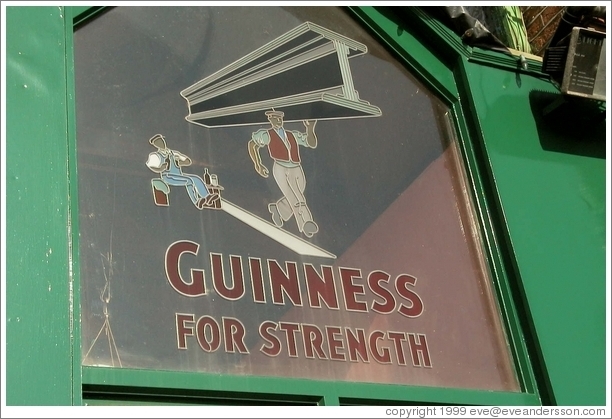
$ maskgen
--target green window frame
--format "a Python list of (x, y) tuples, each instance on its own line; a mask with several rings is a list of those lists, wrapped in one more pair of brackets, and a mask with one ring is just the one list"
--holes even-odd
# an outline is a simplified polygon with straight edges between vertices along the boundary
[[(13, 245), (7, 249), (7, 273), (15, 273), (24, 269), (21, 263), (28, 258), (43, 258), (43, 263), (34, 264), (29, 275), (36, 280), (31, 284), (21, 280), (7, 283), (7, 335), (19, 342), (31, 341), (33, 332), (40, 343), (26, 348), (7, 345), (7, 404), (70, 405), (109, 403), (225, 404), (239, 403), (266, 404), (374, 405), (416, 404), (524, 406), (555, 403), (546, 374), (524, 301), (514, 251), (509, 244), (507, 228), (494, 176), (470, 86), (469, 67), (475, 63), (510, 70), (516, 69), (516, 59), (495, 53), (467, 47), (449, 29), (430, 19), (418, 7), (401, 7), (402, 19), (400, 23), (380, 7), (349, 7), (356, 18), (394, 52), (398, 60), (450, 108), (467, 177), (492, 274), (493, 284), (521, 389), (518, 393), (358, 383), (332, 382), (251, 376), (241, 377), (196, 373), (82, 367), (80, 358), (79, 299), (78, 215), (73, 56), (72, 45), (73, 27), (96, 15), (103, 7), (8, 7), (7, 35), (20, 41), (7, 46), (7, 54), (33, 60), (43, 69), (41, 76), (54, 90), (37, 102), (28, 97), (27, 83), (21, 83), (20, 68), (9, 66), (7, 72), (13, 77), (7, 85), (7, 102), (18, 104), (7, 109), (7, 137), (19, 137), (7, 143), (7, 155), (15, 161), (29, 161), (32, 165), (49, 168), (45, 172), (33, 170), (30, 178), (19, 178), (23, 172), (7, 169), (7, 195), (13, 197), (7, 208), (7, 217), (11, 222), (7, 234)], [(48, 34), (42, 46), (23, 35), (42, 24)], [(32, 196), (37, 200), (25, 212), (17, 201)], [(532, 75), (538, 75), (538, 62), (528, 60)], [(30, 310), (34, 300), (42, 312)], [(34, 331), (26, 326), (47, 324)], [(31, 124), (31, 115), (36, 115), (38, 124)], [(49, 383), (54, 383), (53, 391), (49, 391)]]
[[(363, 383), (351, 383), (254, 376), (220, 376), (215, 374), (103, 368), (82, 366), (82, 374), (84, 403), (89, 404), (104, 398), (141, 401), (149, 399), (175, 401), (199, 403), (217, 403), (230, 402), (233, 398), (246, 403), (312, 403), (322, 405), (341, 405), (414, 403), (419, 404), (529, 405), (540, 404), (534, 377), (528, 362), (527, 352), (510, 291), (507, 286), (508, 280), (500, 250), (490, 239), (495, 235), (492, 221), (485, 197), (485, 187), (479, 172), (477, 151), (471, 146), (469, 126), (462, 109), (466, 105), (459, 101), (463, 86), (455, 82), (457, 69), (444, 64), (436, 55), (408, 30), (398, 29), (397, 25), (374, 7), (350, 7), (355, 18), (363, 23), (398, 54), (398, 60), (431, 89), (451, 109), (474, 201), (481, 210), (477, 217), (483, 229), (482, 236), (487, 238), (485, 245), (488, 259), (495, 274), (496, 293), (521, 390), (521, 393), (480, 391)], [(75, 24), (81, 24), (104, 9), (88, 9), (76, 15)], [(407, 13), (415, 20), (422, 19), (423, 15)], [(433, 29), (451, 37), (442, 27)], [(468, 52), (462, 46), (460, 52)]]

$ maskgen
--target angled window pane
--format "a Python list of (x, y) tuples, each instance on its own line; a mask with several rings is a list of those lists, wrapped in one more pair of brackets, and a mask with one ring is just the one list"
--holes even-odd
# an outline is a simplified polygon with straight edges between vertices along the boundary
[(339, 7), (117, 7), (75, 30), (81, 279), (82, 365), (122, 368), (153, 369), (511, 391), (520, 391), (482, 249), (448, 109)]

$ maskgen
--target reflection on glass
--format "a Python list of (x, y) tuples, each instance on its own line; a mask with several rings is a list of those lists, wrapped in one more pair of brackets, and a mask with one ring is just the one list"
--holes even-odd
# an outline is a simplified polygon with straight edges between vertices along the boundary
[(495, 390), (519, 391), (481, 248), (446, 107), (439, 102), (341, 9), (329, 7), (118, 7), (75, 31), (83, 365), (90, 365), (247, 375), (260, 375)]

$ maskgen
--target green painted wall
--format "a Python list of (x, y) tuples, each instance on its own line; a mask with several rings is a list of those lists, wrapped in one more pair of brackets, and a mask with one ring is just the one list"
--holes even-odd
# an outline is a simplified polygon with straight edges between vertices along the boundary
[(70, 278), (68, 244), (69, 202), (65, 48), (65, 21), (61, 7), (7, 7), (6, 14), (6, 241), (6, 405), (71, 405), (73, 400), (72, 379), (72, 347), (70, 325)]

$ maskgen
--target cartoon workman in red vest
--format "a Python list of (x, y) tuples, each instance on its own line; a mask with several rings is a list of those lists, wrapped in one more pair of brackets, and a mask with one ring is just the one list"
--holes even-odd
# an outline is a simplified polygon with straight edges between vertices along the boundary
[(262, 164), (259, 152), (260, 148), (267, 146), (271, 157), (274, 161), (272, 170), (274, 178), (284, 196), (276, 202), (268, 205), (274, 224), (280, 227), (294, 215), (300, 232), (310, 239), (318, 230), (318, 226), (313, 220), (304, 195), (306, 180), (300, 161), (299, 146), (317, 148), (317, 139), (314, 129), (317, 121), (303, 121), (306, 128), (305, 133), (294, 130), (287, 130), (283, 128), (283, 122), (284, 112), (276, 110), (272, 110), (265, 113), (272, 127), (268, 129), (261, 129), (253, 133), (248, 145), (248, 151), (257, 172), (261, 177), (268, 178), (269, 170)]

